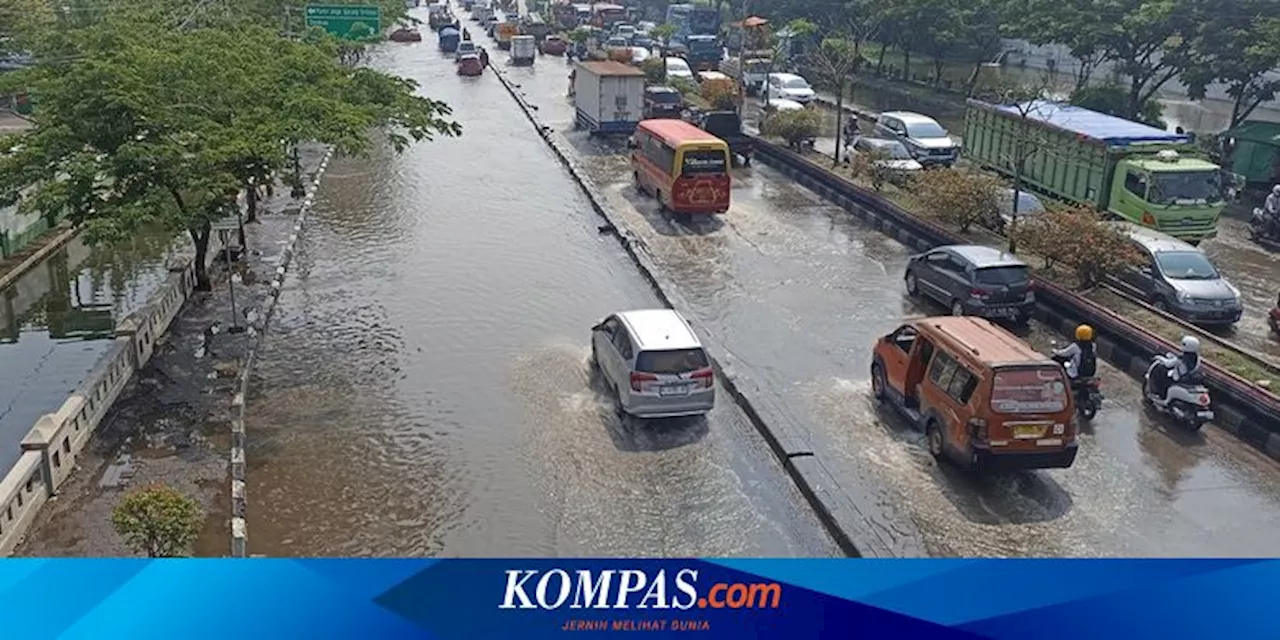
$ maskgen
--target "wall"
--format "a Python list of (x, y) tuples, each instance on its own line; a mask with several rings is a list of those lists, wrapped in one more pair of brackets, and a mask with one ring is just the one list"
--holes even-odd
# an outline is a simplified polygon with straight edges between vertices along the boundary
[(39, 509), (72, 474), (77, 459), (91, 435), (134, 373), (147, 363), (154, 351), (157, 340), (168, 328), (194, 288), (194, 261), (190, 259), (172, 270), (168, 279), (143, 307), (119, 322), (114, 344), (99, 360), (94, 369), (56, 411), (41, 417), (22, 441), (23, 455), (0, 481), (0, 555), (10, 554), (31, 525)]

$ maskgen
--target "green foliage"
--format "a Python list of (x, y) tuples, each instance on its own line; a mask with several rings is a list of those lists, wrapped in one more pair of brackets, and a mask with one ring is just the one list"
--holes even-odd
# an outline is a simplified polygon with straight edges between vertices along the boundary
[(805, 109), (780, 111), (769, 114), (761, 124), (761, 132), (766, 136), (784, 139), (792, 148), (797, 148), (806, 140), (814, 138), (820, 130), (822, 122), (821, 116), (814, 109)]
[(649, 33), (650, 37), (660, 43), (664, 48), (669, 46), (670, 41), (677, 33), (678, 29), (674, 24), (664, 23), (651, 28)]
[(668, 80), (667, 85), (679, 90), (683, 96), (690, 97), (701, 98), (699, 87), (695, 81), (685, 77), (675, 77)]
[(989, 173), (955, 168), (948, 168), (920, 172), (912, 181), (912, 193), (923, 206), (924, 210), (941, 221), (956, 226), (961, 233), (968, 232), (973, 224), (991, 219), (998, 214), (998, 199), (1004, 183)]
[(1270, 79), (1266, 75), (1270, 70), (1280, 67), (1280, 8), (1274, 0), (1225, 0), (1217, 10), (1209, 11), (1190, 45), (1190, 63), (1183, 69), (1180, 77), (1193, 99), (1203, 98), (1210, 83), (1222, 82), (1234, 104), (1229, 129), (1243, 122), (1260, 104), (1274, 99), (1280, 90), (1280, 80)]
[(576, 44), (581, 44), (586, 42), (590, 39), (592, 34), (591, 30), (585, 27), (577, 27), (566, 34), (566, 38), (570, 41)]
[(179, 557), (186, 554), (199, 533), (204, 519), (199, 505), (194, 499), (166, 486), (151, 485), (129, 493), (112, 511), (112, 523), (117, 532), (132, 549), (151, 558)]
[(664, 83), (666, 74), (665, 60), (660, 57), (652, 57), (645, 60), (641, 65), (641, 69), (645, 74), (647, 84), (659, 85)]
[(717, 79), (704, 82), (699, 88), (700, 95), (709, 105), (713, 110), (736, 110), (739, 101), (738, 84), (728, 79)]
[[(370, 148), (369, 130), (381, 128), (398, 151), (414, 141), (461, 133), (446, 105), (415, 95), (416, 84), (366, 68), (351, 69), (338, 63), (341, 45), (330, 38), (290, 41), (268, 27), (242, 24), (175, 29), (128, 14), (118, 18), (110, 15), (85, 27), (43, 34), (33, 49), (41, 65), (9, 75), (36, 98), (35, 127), (0, 144), (0, 202), (14, 202), (19, 192), (34, 184), (34, 192), (22, 202), (24, 209), (66, 212), (74, 222), (85, 224), (90, 242), (126, 238), (144, 226), (161, 225), (190, 233), (199, 259), (207, 252), (211, 222), (236, 212), (236, 193), (254, 183), (261, 183), (290, 161), (289, 144), (311, 139), (333, 145), (342, 153), (361, 154)], [(210, 286), (201, 260), (196, 261), (199, 287)]]

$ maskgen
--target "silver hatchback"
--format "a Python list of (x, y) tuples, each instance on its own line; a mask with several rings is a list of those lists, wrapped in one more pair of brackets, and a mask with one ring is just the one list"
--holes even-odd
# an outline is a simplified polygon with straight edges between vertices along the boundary
[(592, 328), (592, 363), (615, 395), (621, 412), (638, 418), (666, 418), (706, 414), (714, 407), (715, 395), (714, 375), (709, 358), (688, 322), (673, 309), (623, 311), (609, 316)]

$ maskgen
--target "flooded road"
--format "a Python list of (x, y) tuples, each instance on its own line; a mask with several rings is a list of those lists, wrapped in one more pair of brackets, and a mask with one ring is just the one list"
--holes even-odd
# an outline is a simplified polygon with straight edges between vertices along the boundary
[(41, 415), (57, 410), (94, 367), (100, 355), (110, 346), (117, 321), (143, 305), (169, 274), (164, 256), (176, 243), (166, 234), (145, 234), (132, 242), (112, 247), (91, 248), (78, 236), (0, 292), (0, 474), (21, 456), (19, 444)]
[[(571, 128), (573, 112), (565, 99), (567, 70), (562, 60), (541, 58), (533, 69), (509, 70), (548, 123), (573, 142), (611, 202), (689, 300), (696, 323), (719, 336), (740, 362), (747, 385), (777, 414), (806, 430), (812, 450), (829, 452), (825, 463), (843, 487), (861, 486), (917, 527), (928, 551), (934, 555), (1059, 556), (1170, 556), (1275, 555), (1280, 549), (1274, 530), (1280, 523), (1280, 467), (1224, 432), (1212, 428), (1195, 437), (1168, 430), (1141, 411), (1136, 381), (1108, 366), (1102, 367), (1106, 405), (1081, 438), (1081, 452), (1073, 469), (974, 476), (935, 464), (925, 449), (922, 435), (878, 409), (870, 399), (868, 373), (873, 340), (899, 326), (904, 316), (944, 311), (920, 307), (904, 297), (901, 276), (908, 250), (763, 165), (735, 173), (732, 210), (715, 220), (684, 226), (659, 214), (653, 200), (636, 193), (620, 143), (595, 142)], [(1061, 337), (1035, 330), (1028, 339), (1042, 350)]]
[[(1217, 334), (1229, 339), (1248, 349), (1269, 356), (1272, 362), (1280, 363), (1280, 342), (1271, 332), (1266, 318), (1280, 293), (1280, 254), (1269, 251), (1249, 239), (1248, 220), (1224, 215), (1220, 218), (1217, 237), (1199, 245), (1224, 275), (1240, 290), (1244, 306), (1244, 316), (1234, 327), (1214, 330)], [(863, 86), (856, 91), (848, 106), (873, 111), (900, 109), (917, 110), (935, 117), (952, 131), (963, 132), (963, 109), (932, 96), (926, 104), (910, 99), (914, 95), (885, 91), (877, 92)], [(814, 149), (829, 155), (834, 153), (836, 124), (834, 115), (835, 109), (823, 106), (824, 130)], [(1252, 193), (1246, 193), (1242, 198), (1243, 209), (1248, 211), (1262, 203)], [(872, 126), (864, 121), (860, 123), (863, 132), (872, 132)], [(749, 104), (747, 110), (753, 117), (757, 110), (755, 104)]]
[(462, 138), (417, 145), (398, 158), (382, 147), (368, 159), (335, 159), (326, 175), (260, 360), (248, 421), (250, 551), (275, 556), (503, 555), (508, 556), (625, 555), (827, 556), (838, 553), (754, 429), (723, 393), (708, 419), (621, 424), (588, 377), (589, 329), (609, 312), (661, 304), (613, 238), (596, 231), (602, 222), (493, 75), (461, 79), (429, 33), (422, 44), (389, 45), (373, 63), (417, 80), (431, 96), (449, 102), (465, 130)]

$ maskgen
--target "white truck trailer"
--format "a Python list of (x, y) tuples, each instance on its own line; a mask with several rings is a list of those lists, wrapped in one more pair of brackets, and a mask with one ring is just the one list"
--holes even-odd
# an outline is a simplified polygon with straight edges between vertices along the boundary
[(637, 125), (643, 118), (645, 75), (640, 69), (617, 61), (589, 61), (576, 63), (573, 76), (573, 90), (577, 126), (588, 130), (591, 135), (628, 134), (633, 133)]
[(515, 66), (526, 66), (534, 64), (537, 53), (537, 48), (534, 36), (530, 35), (517, 35), (512, 38), (511, 43), (511, 64)]

